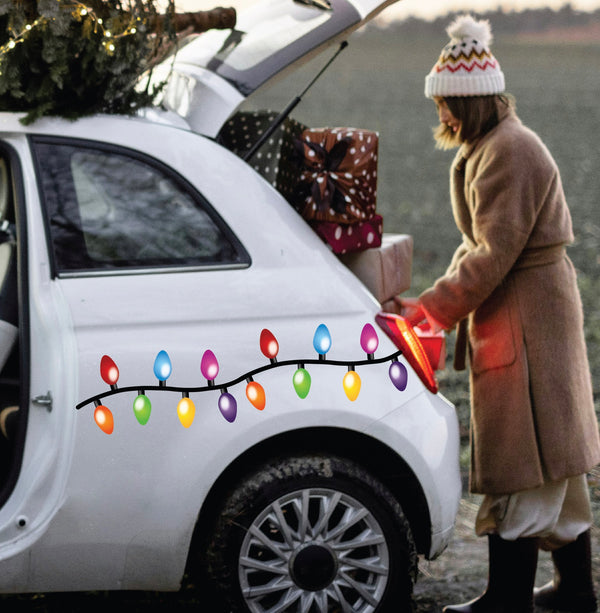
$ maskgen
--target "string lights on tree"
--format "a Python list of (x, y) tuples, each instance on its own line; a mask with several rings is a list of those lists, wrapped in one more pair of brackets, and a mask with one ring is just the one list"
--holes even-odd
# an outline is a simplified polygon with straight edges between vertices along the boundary
[(153, 66), (176, 52), (178, 38), (215, 28), (228, 29), (235, 27), (236, 14), (234, 9), (220, 8), (189, 13), (176, 13), (174, 0), (9, 0), (0, 2), (0, 110), (23, 114), (20, 119), (25, 125), (47, 115), (73, 119), (97, 113), (116, 113), (130, 115), (152, 104), (166, 83), (151, 79)]
[(200, 372), (206, 381), (205, 385), (184, 388), (166, 385), (172, 370), (171, 358), (163, 349), (156, 356), (153, 369), (158, 384), (140, 386), (118, 387), (119, 370), (113, 359), (105, 355), (100, 360), (100, 376), (111, 389), (82, 401), (75, 408), (80, 409), (92, 402), (95, 406), (94, 419), (99, 428), (108, 435), (114, 430), (114, 415), (103, 402), (105, 398), (117, 394), (137, 392), (133, 405), (134, 416), (141, 425), (147, 425), (153, 408), (146, 391), (167, 391), (182, 395), (177, 405), (177, 414), (183, 427), (189, 428), (195, 420), (196, 408), (189, 395), (193, 394), (220, 391), (217, 406), (224, 419), (230, 423), (235, 421), (238, 411), (237, 400), (229, 390), (242, 383), (246, 383), (245, 393), (249, 403), (258, 410), (264, 410), (267, 402), (267, 396), (264, 387), (254, 378), (267, 370), (297, 366), (292, 378), (292, 385), (300, 399), (306, 398), (310, 392), (311, 380), (307, 367), (316, 368), (327, 366), (347, 368), (342, 381), (344, 392), (351, 402), (358, 398), (361, 388), (361, 380), (357, 370), (368, 366), (390, 362), (389, 376), (394, 386), (401, 391), (405, 391), (408, 380), (408, 370), (398, 359), (403, 349), (381, 358), (374, 358), (380, 340), (371, 324), (364, 325), (360, 338), (360, 345), (367, 359), (350, 361), (331, 360), (326, 357), (332, 345), (331, 335), (326, 325), (320, 323), (315, 332), (312, 343), (318, 357), (309, 359), (278, 361), (279, 344), (271, 331), (267, 329), (262, 330), (259, 342), (260, 350), (269, 362), (232, 380), (217, 384), (216, 380), (219, 373), (219, 362), (211, 350), (204, 351), (200, 363)]
[[(83, 23), (83, 29), (94, 34), (100, 32), (103, 37), (102, 46), (107, 53), (113, 53), (115, 49), (115, 41), (124, 37), (136, 34), (142, 21), (141, 17), (130, 14), (129, 20), (122, 20), (120, 25), (115, 19), (113, 23), (121, 28), (116, 31), (107, 28), (103, 18), (98, 15), (94, 8), (76, 0), (55, 0), (58, 10), (68, 13), (73, 20)], [(3, 55), (10, 52), (18, 45), (26, 41), (27, 37), (39, 27), (47, 26), (49, 22), (56, 20), (56, 16), (46, 15), (41, 15), (29, 23), (25, 24), (19, 32), (9, 28), (9, 41), (0, 46), (0, 62)]]

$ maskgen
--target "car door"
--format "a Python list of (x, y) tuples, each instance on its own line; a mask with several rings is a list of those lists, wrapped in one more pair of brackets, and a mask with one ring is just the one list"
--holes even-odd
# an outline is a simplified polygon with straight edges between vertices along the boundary
[[(110, 453), (112, 464), (139, 462), (138, 449), (129, 445), (127, 422), (112, 404), (119, 427), (114, 446), (103, 447), (94, 419), (94, 405), (81, 413), (75, 410), (79, 401), (99, 389), (107, 389), (99, 366), (104, 353), (112, 354), (130, 381), (159, 382), (153, 377), (152, 364), (159, 350), (184, 345), (186, 353), (198, 352), (198, 339), (190, 339), (190, 306), (184, 307), (188, 271), (241, 271), (250, 265), (249, 254), (205, 199), (162, 161), (120, 147), (79, 139), (40, 135), (9, 138), (2, 149), (11, 169), (17, 210), (20, 308), (15, 404), (20, 405), (19, 433), (10, 446), (11, 468), (2, 476), (3, 497), (0, 503), (0, 561), (11, 558), (7, 582), (22, 581), (18, 589), (46, 589), (73, 559), (81, 558), (77, 573), (69, 571), (74, 585), (116, 585), (121, 579), (136, 522), (123, 521), (127, 508), (147, 494), (154, 475), (144, 474), (133, 489), (129, 471), (102, 471), (99, 467)], [(120, 541), (105, 562), (91, 556), (85, 545), (105, 539)], [(117, 526), (114, 531), (103, 522), (91, 519), (90, 510)], [(155, 409), (154, 422), (170, 418)], [(106, 576), (90, 568), (107, 565)], [(3, 399), (9, 384), (0, 380)], [(114, 512), (103, 514), (102, 504), (107, 504)], [(171, 439), (164, 448), (178, 448)], [(132, 495), (114, 496), (121, 489)], [(34, 543), (35, 554), (26, 549)], [(56, 546), (65, 557), (57, 557)]]

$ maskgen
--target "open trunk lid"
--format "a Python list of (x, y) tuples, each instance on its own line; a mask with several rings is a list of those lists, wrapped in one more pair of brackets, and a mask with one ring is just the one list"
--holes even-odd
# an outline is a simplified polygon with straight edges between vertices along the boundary
[(162, 101), (163, 106), (183, 117), (193, 130), (214, 137), (228, 118), (246, 98), (270, 81), (310, 59), (327, 47), (343, 40), (352, 32), (397, 0), (257, 0), (249, 6), (238, 10), (236, 27), (231, 30), (212, 30), (192, 38), (180, 49), (174, 59), (168, 59), (155, 69), (153, 78), (157, 80), (168, 78)]

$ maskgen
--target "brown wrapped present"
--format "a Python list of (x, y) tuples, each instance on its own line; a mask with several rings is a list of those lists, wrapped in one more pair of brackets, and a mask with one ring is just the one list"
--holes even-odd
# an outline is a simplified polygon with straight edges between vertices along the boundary
[(304, 130), (300, 139), (296, 142), (302, 170), (299, 182), (296, 186), (292, 203), (305, 219), (350, 224), (364, 221), (374, 216), (376, 207), (378, 139), (377, 133), (366, 130), (347, 128), (318, 128)]
[(394, 312), (393, 308), (386, 307), (385, 303), (391, 300), (399, 294), (408, 290), (411, 284), (413, 239), (410, 235), (396, 234), (383, 234), (382, 243), (380, 247), (357, 253), (351, 253), (340, 256), (340, 260), (361, 280), (385, 309)]

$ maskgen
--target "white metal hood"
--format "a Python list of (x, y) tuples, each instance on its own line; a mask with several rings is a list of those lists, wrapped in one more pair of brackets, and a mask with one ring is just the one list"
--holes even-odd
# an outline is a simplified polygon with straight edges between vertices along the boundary
[(228, 118), (247, 97), (273, 78), (308, 60), (328, 46), (344, 40), (347, 36), (396, 0), (257, 0), (253, 5), (238, 11), (236, 27), (231, 30), (212, 30), (194, 37), (177, 52), (174, 62), (171, 58), (155, 69), (154, 80), (168, 78), (162, 101), (163, 106), (186, 119), (193, 130), (214, 137)]

